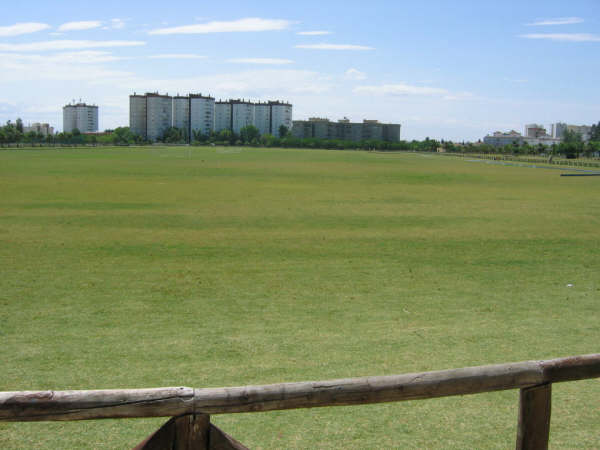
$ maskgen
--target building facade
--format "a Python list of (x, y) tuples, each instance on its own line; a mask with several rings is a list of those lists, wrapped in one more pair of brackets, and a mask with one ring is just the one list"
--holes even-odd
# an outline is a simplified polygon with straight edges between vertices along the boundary
[(215, 128), (215, 98), (208, 96), (204, 96), (200, 94), (189, 94), (190, 106), (189, 105), (190, 114), (190, 131), (189, 136), (193, 138), (195, 132), (199, 132), (208, 137)]
[(213, 97), (196, 94), (172, 97), (155, 93), (148, 93), (141, 95), (134, 93), (130, 98), (130, 128), (133, 133), (137, 134), (150, 141), (155, 141), (163, 136), (165, 131), (171, 126), (185, 130), (185, 134), (188, 140), (192, 140), (198, 131), (207, 136), (214, 132), (229, 130), (239, 134), (242, 128), (252, 125), (257, 127), (261, 135), (268, 134), (279, 135), (279, 127), (284, 124), (289, 130), (292, 126), (292, 104), (275, 101), (253, 103), (242, 99), (215, 102)]
[(291, 130), (293, 125), (292, 120), (292, 105), (288, 103), (277, 101), (269, 101), (270, 111), (270, 129), (269, 133), (277, 137), (280, 137), (280, 127), (285, 126), (289, 132)]
[(65, 105), (63, 108), (63, 131), (71, 133), (76, 129), (83, 133), (98, 132), (98, 106), (94, 105), (88, 105), (82, 102)]
[(23, 127), (23, 132), (25, 133), (34, 132), (41, 135), (45, 137), (54, 135), (54, 128), (47, 123), (33, 123), (28, 126)]
[(241, 129), (247, 126), (254, 125), (255, 111), (254, 103), (247, 101), (237, 99), (239, 100), (230, 100), (232, 113), (231, 124), (231, 128), (234, 133), (239, 134)]
[(346, 140), (356, 142), (364, 140), (378, 140), (392, 142), (396, 142), (400, 141), (400, 136), (401, 124), (385, 124), (375, 120), (365, 120), (361, 123), (355, 123), (346, 118), (333, 122), (325, 118), (310, 118), (306, 121), (293, 121), (292, 132), (293, 136), (299, 138), (334, 139)]

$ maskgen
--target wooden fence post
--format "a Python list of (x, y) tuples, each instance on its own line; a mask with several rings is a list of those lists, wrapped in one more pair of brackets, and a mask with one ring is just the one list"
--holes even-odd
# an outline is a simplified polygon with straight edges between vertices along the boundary
[(544, 384), (520, 389), (519, 410), (518, 428), (516, 446), (516, 450), (546, 450), (548, 447), (550, 426), (551, 408), (551, 383)]

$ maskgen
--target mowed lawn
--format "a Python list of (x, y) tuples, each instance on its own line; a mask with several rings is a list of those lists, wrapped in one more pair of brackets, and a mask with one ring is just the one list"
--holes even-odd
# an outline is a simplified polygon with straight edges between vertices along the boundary
[[(600, 177), (559, 177), (559, 171), (492, 165), (433, 155), (276, 149), (153, 147), (0, 151), (0, 390), (134, 388), (168, 386), (213, 387), (393, 374), (600, 352)], [(518, 390), (470, 396), (376, 405), (215, 416), (213, 422), (251, 448), (511, 448), (516, 436)], [(128, 448), (139, 442), (167, 419), (136, 419), (57, 423), (0, 424), (0, 448)], [(555, 448), (596, 447), (600, 442), (600, 380), (555, 384), (550, 445)]]

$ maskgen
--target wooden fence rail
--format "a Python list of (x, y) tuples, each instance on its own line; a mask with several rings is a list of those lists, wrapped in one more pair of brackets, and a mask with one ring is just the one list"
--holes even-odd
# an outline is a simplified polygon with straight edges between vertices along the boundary
[[(208, 414), (219, 414), (269, 411), (302, 408), (364, 404), (433, 398), (457, 395), (463, 395), (510, 389), (520, 389), (519, 423), (517, 437), (517, 448), (546, 448), (548, 441), (552, 383), (579, 380), (600, 377), (600, 353), (558, 359), (521, 362), (399, 375), (343, 379), (324, 381), (274, 384), (270, 385), (198, 389), (183, 387), (159, 388), (155, 389), (0, 392), (0, 421), (66, 421), (91, 419), (157, 417), (170, 416), (175, 417), (138, 448), (172, 448), (152, 445), (152, 438), (179, 442), (185, 448), (245, 448), (240, 444), (209, 423)], [(224, 447), (215, 447), (217, 441), (223, 443)]]

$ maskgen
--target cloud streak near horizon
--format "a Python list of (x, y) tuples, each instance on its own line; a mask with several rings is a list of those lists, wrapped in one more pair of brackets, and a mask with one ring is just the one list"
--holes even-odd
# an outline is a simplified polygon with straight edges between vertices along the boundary
[(27, 22), (25, 23), (17, 23), (13, 25), (7, 26), (0, 26), (0, 36), (5, 37), (12, 36), (16, 36), (20, 35), (33, 33), (37, 32), (51, 28), (49, 24), (34, 22)]
[(584, 19), (577, 17), (560, 17), (562, 18), (543, 19), (539, 19), (525, 25), (529, 26), (545, 26), (566, 25), (583, 23)]
[(295, 48), (304, 49), (327, 50), (342, 50), (359, 51), (374, 50), (374, 48), (372, 47), (362, 45), (342, 44), (335, 44), (322, 43), (318, 44), (300, 44), (295, 46)]
[(33, 52), (40, 51), (63, 50), (70, 50), (94, 48), (125, 47), (142, 46), (147, 44), (143, 41), (101, 41), (79, 40), (52, 40), (50, 41), (46, 41), (27, 43), (16, 44), (0, 43), (0, 51), (11, 52)]
[(528, 39), (542, 39), (555, 41), (570, 42), (600, 42), (600, 35), (597, 35), (585, 33), (534, 33), (528, 34), (520, 35), (520, 37)]
[(189, 34), (204, 34), (215, 33), (238, 32), (255, 32), (283, 30), (287, 28), (291, 25), (291, 21), (280, 19), (246, 18), (230, 21), (215, 21), (199, 24), (186, 25), (173, 27), (160, 28), (149, 31), (149, 34), (154, 35)]

